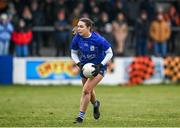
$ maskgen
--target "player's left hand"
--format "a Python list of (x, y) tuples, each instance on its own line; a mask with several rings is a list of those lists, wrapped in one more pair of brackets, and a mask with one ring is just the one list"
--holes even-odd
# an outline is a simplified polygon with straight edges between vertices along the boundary
[(93, 76), (96, 77), (100, 71), (103, 66), (103, 64), (99, 63), (101, 64), (95, 65), (92, 66), (95, 68), (95, 71), (92, 72)]

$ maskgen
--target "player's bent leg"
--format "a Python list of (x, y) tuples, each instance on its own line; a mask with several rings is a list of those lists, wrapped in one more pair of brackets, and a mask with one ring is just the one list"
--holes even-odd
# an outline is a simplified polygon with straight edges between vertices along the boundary
[(100, 117), (100, 109), (99, 111), (100, 105), (100, 101), (97, 100), (96, 97), (94, 89), (93, 89), (91, 93), (91, 99), (90, 100), (93, 106), (93, 116), (95, 119), (99, 119)]
[[(91, 92), (92, 92), (94, 87), (102, 80), (103, 76), (99, 74), (100, 75), (98, 75), (92, 79), (87, 79), (87, 80), (84, 85), (83, 88), (80, 107), (80, 112), (78, 117), (76, 118), (75, 123), (78, 123), (83, 122), (84, 115), (87, 109), (87, 107), (90, 101), (91, 97)], [(83, 121), (78, 121), (81, 120)], [(99, 114), (100, 116), (100, 113)]]
[(92, 88), (91, 86), (93, 85), (89, 84), (88, 85), (87, 81), (83, 88), (82, 93), (82, 98), (81, 102), (80, 111), (81, 111), (85, 112), (90, 101)]
[(82, 123), (84, 118), (87, 107), (90, 100), (90, 94), (91, 96), (90, 91), (86, 90), (83, 88), (83, 90), (80, 103), (80, 111), (78, 116), (73, 123)]
[[(100, 102), (98, 100), (94, 99), (92, 100), (96, 100), (92, 102), (93, 104), (93, 115), (95, 119), (99, 119), (100, 115), (100, 109), (99, 111), (100, 106)], [(87, 83), (88, 81), (89, 83), (90, 84), (94, 86), (92, 86), (93, 88), (102, 80), (103, 76), (100, 74), (97, 75), (97, 76), (92, 79), (88, 79)], [(95, 92), (93, 92), (95, 91), (91, 92), (92, 95), (92, 92), (95, 97)]]
[(90, 101), (92, 88), (90, 84), (85, 83), (82, 90), (82, 93), (80, 107), (80, 111), (78, 117), (76, 118), (74, 123), (82, 123), (85, 115), (85, 113), (87, 109), (87, 107)]
[[(96, 100), (95, 100), (93, 104), (93, 115), (95, 119), (99, 119), (100, 117), (100, 101)], [(99, 78), (100, 80), (98, 83), (102, 80), (103, 76), (100, 74), (99, 74), (95, 77), (98, 81)], [(95, 92), (94, 93), (95, 95)]]
[(93, 90), (91, 93), (91, 99), (90, 100), (92, 104), (94, 104), (96, 100), (96, 97), (94, 89)]
[(102, 80), (103, 76), (99, 74), (100, 75), (98, 75), (92, 79), (87, 79), (87, 80), (83, 87), (82, 102), (82, 106), (81, 104), (80, 111), (81, 111), (85, 112), (86, 110), (91, 97), (91, 93), (96, 85)]
[[(87, 78), (83, 78), (82, 76), (81, 82), (82, 80), (83, 88), (87, 80)], [(82, 106), (82, 103), (83, 93), (82, 91), (80, 102), (80, 106)]]
[[(95, 95), (95, 92), (93, 88), (93, 91), (91, 92), (91, 99), (90, 100), (92, 104), (94, 104), (96, 100), (96, 95)], [(86, 78), (82, 78), (82, 83), (84, 87), (85, 84), (87, 80)], [(81, 100), (80, 100), (81, 101)], [(80, 103), (81, 103), (81, 102)]]
[(93, 106), (93, 115), (95, 119), (99, 119), (100, 115), (99, 106), (100, 108), (100, 101), (96, 100), (95, 92), (94, 89), (91, 93), (91, 100), (90, 100)]

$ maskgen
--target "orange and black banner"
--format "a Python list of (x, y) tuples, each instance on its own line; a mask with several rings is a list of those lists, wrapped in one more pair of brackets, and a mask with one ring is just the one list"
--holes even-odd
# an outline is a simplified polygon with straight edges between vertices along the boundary
[(165, 79), (167, 79), (171, 81), (176, 82), (180, 81), (180, 57), (166, 57), (164, 60), (164, 69)]
[(135, 57), (132, 62), (129, 66), (128, 68), (129, 70), (129, 78), (128, 85), (140, 84), (144, 82), (146, 80), (150, 78), (154, 73), (154, 63), (150, 57)]

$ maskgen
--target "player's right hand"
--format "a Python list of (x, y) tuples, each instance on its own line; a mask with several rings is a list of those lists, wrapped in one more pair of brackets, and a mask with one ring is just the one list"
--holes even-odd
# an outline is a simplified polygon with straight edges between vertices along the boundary
[(76, 65), (78, 66), (81, 71), (83, 67), (83, 63), (82, 65), (79, 61)]

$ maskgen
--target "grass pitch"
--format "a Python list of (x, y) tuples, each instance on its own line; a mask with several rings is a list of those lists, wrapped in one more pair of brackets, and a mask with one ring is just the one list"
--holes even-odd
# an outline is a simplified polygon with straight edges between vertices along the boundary
[(96, 88), (97, 96), (101, 103), (101, 117), (98, 121), (93, 119), (92, 110), (92, 105), (90, 104), (83, 124), (73, 124), (74, 119), (77, 115), (79, 110), (79, 102), (81, 91), (81, 86), (18, 86), (11, 85), (13, 86), (0, 86), (0, 126), (3, 127), (22, 127), (20, 126), (27, 127), (116, 127), (160, 127), (174, 127), (172, 126), (180, 127), (180, 85), (154, 85), (150, 86), (148, 85), (133, 87), (115, 87), (98, 85)]

